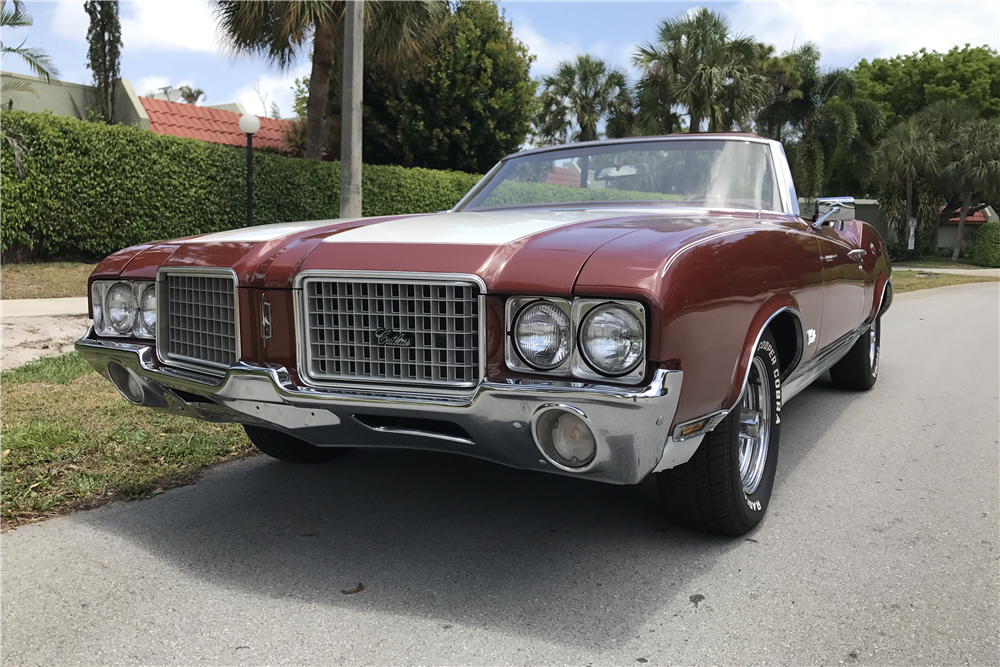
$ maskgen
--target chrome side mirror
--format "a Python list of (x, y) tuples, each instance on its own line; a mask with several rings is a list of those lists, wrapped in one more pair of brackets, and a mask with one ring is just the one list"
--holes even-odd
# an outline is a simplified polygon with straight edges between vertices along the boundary
[(820, 229), (830, 217), (844, 208), (851, 209), (855, 209), (855, 201), (854, 197), (823, 197), (817, 199), (817, 213), (811, 225), (815, 229)]

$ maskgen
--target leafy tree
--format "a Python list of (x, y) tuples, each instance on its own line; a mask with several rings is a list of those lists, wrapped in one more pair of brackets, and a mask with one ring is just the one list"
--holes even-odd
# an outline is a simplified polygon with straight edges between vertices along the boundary
[[(339, 33), (345, 8), (344, 0), (291, 0), (287, 2), (259, 2), (255, 0), (214, 0), (216, 16), (228, 46), (233, 52), (260, 55), (280, 69), (288, 69), (302, 49), (310, 47), (312, 65), (306, 107), (306, 132), (305, 151), (307, 158), (320, 159), (324, 143), (324, 118), (336, 51), (343, 44)], [(411, 2), (387, 2), (383, 0), (368, 0), (365, 4), (366, 46), (378, 59), (400, 66), (413, 62), (437, 34), (436, 26), (446, 11), (446, 4), (441, 0), (415, 0)]]
[(954, 101), (966, 104), (984, 118), (1000, 118), (1000, 53), (988, 47), (965, 47), (955, 47), (945, 54), (922, 49), (912, 54), (871, 60), (861, 60), (854, 70), (859, 95), (877, 102), (892, 122), (911, 117), (929, 104), (940, 101)]
[(645, 131), (650, 131), (656, 118), (668, 118), (664, 108), (678, 103), (687, 109), (690, 121), (689, 132), (700, 132), (703, 119), (708, 119), (708, 131), (727, 131), (746, 122), (755, 108), (764, 102), (766, 82), (758, 67), (762, 54), (761, 46), (750, 37), (732, 35), (729, 22), (721, 15), (703, 8), (696, 13), (665, 20), (660, 25), (657, 42), (641, 46), (632, 61), (641, 69), (639, 122)]
[[(523, 144), (530, 128), (536, 84), (529, 76), (531, 57), (526, 46), (514, 37), (511, 26), (494, 2), (459, 2), (441, 25), (438, 39), (424, 52), (424, 58), (403, 69), (381, 61), (366, 48), (364, 87), (363, 151), (365, 163), (458, 170), (482, 174), (505, 155), (516, 151)], [(330, 86), (328, 126), (339, 129), (339, 85)], [(300, 86), (296, 92), (295, 109), (308, 91)], [(329, 147), (339, 146), (339, 136), (330, 135)], [(339, 83), (339, 73), (334, 71), (333, 83)]]
[[(41, 49), (32, 47), (24, 47), (23, 42), (17, 48), (0, 43), (0, 49), (5, 60), (11, 57), (15, 57), (25, 62), (33, 74), (48, 81), (54, 76), (58, 76), (58, 71), (45, 51)], [(9, 30), (33, 25), (33, 19), (25, 10), (24, 3), (20, 0), (13, 0), (11, 9), (6, 8), (6, 0), (0, 3), (0, 30), (5, 33)], [(35, 92), (29, 81), (18, 79), (5, 78), (0, 85), (0, 92), (4, 93), (21, 91), (28, 92)]]
[(119, 20), (119, 0), (88, 0), (83, 4), (90, 20), (87, 35), (89, 45), (87, 67), (92, 70), (95, 89), (95, 110), (109, 124), (115, 123), (115, 96), (120, 80), (121, 32)]
[(931, 181), (947, 202), (941, 214), (940, 222), (959, 214), (958, 241), (953, 252), (952, 261), (957, 261), (961, 250), (961, 242), (965, 221), (969, 215), (1000, 199), (1000, 123), (993, 119), (977, 118), (975, 109), (967, 105), (945, 101), (929, 105), (916, 116), (916, 122), (924, 126), (934, 136), (940, 147), (939, 156), (940, 169)]
[(202, 97), (207, 97), (202, 89), (198, 88), (193, 88), (187, 85), (183, 85), (179, 89), (181, 93), (181, 97), (185, 103), (192, 104), (196, 104)]

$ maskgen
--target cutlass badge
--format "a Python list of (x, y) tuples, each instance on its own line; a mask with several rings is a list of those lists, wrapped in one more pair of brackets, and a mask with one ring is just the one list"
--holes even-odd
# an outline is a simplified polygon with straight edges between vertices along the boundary
[(377, 345), (395, 347), (412, 347), (414, 344), (413, 334), (398, 332), (389, 328), (379, 328), (375, 332)]
[(262, 298), (260, 306), (261, 337), (265, 348), (267, 347), (268, 341), (272, 336), (272, 325), (271, 306), (269, 302), (267, 302), (266, 298)]

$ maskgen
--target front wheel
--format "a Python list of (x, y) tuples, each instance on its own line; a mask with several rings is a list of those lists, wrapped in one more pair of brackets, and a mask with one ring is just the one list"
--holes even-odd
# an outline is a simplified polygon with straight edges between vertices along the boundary
[(741, 399), (724, 420), (706, 436), (691, 460), (680, 466), (657, 473), (657, 480), (664, 509), (671, 518), (689, 527), (735, 536), (745, 534), (760, 523), (768, 506), (774, 483), (780, 431), (780, 371), (775, 342), (769, 331), (764, 333), (751, 360), (747, 382)]
[(258, 426), (244, 425), (244, 429), (249, 439), (260, 451), (276, 459), (296, 463), (320, 463), (341, 457), (351, 451), (351, 447), (319, 447), (283, 432)]
[(831, 368), (831, 378), (835, 388), (864, 391), (870, 390), (874, 385), (878, 376), (880, 356), (881, 328), (881, 317), (877, 317), (873, 322), (868, 331), (858, 339), (847, 354)]

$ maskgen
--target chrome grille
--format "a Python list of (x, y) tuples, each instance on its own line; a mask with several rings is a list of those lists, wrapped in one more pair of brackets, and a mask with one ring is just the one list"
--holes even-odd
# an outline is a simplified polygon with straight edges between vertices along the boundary
[(161, 311), (161, 331), (166, 337), (165, 345), (158, 340), (159, 347), (167, 362), (175, 362), (183, 365), (206, 366), (222, 369), (229, 368), (238, 361), (238, 335), (234, 279), (228, 274), (194, 273), (167, 273), (163, 285), (166, 295), (165, 310)]
[(481, 374), (480, 287), (474, 282), (393, 279), (321, 276), (303, 280), (305, 372), (315, 381), (356, 381), (460, 387), (478, 385)]

